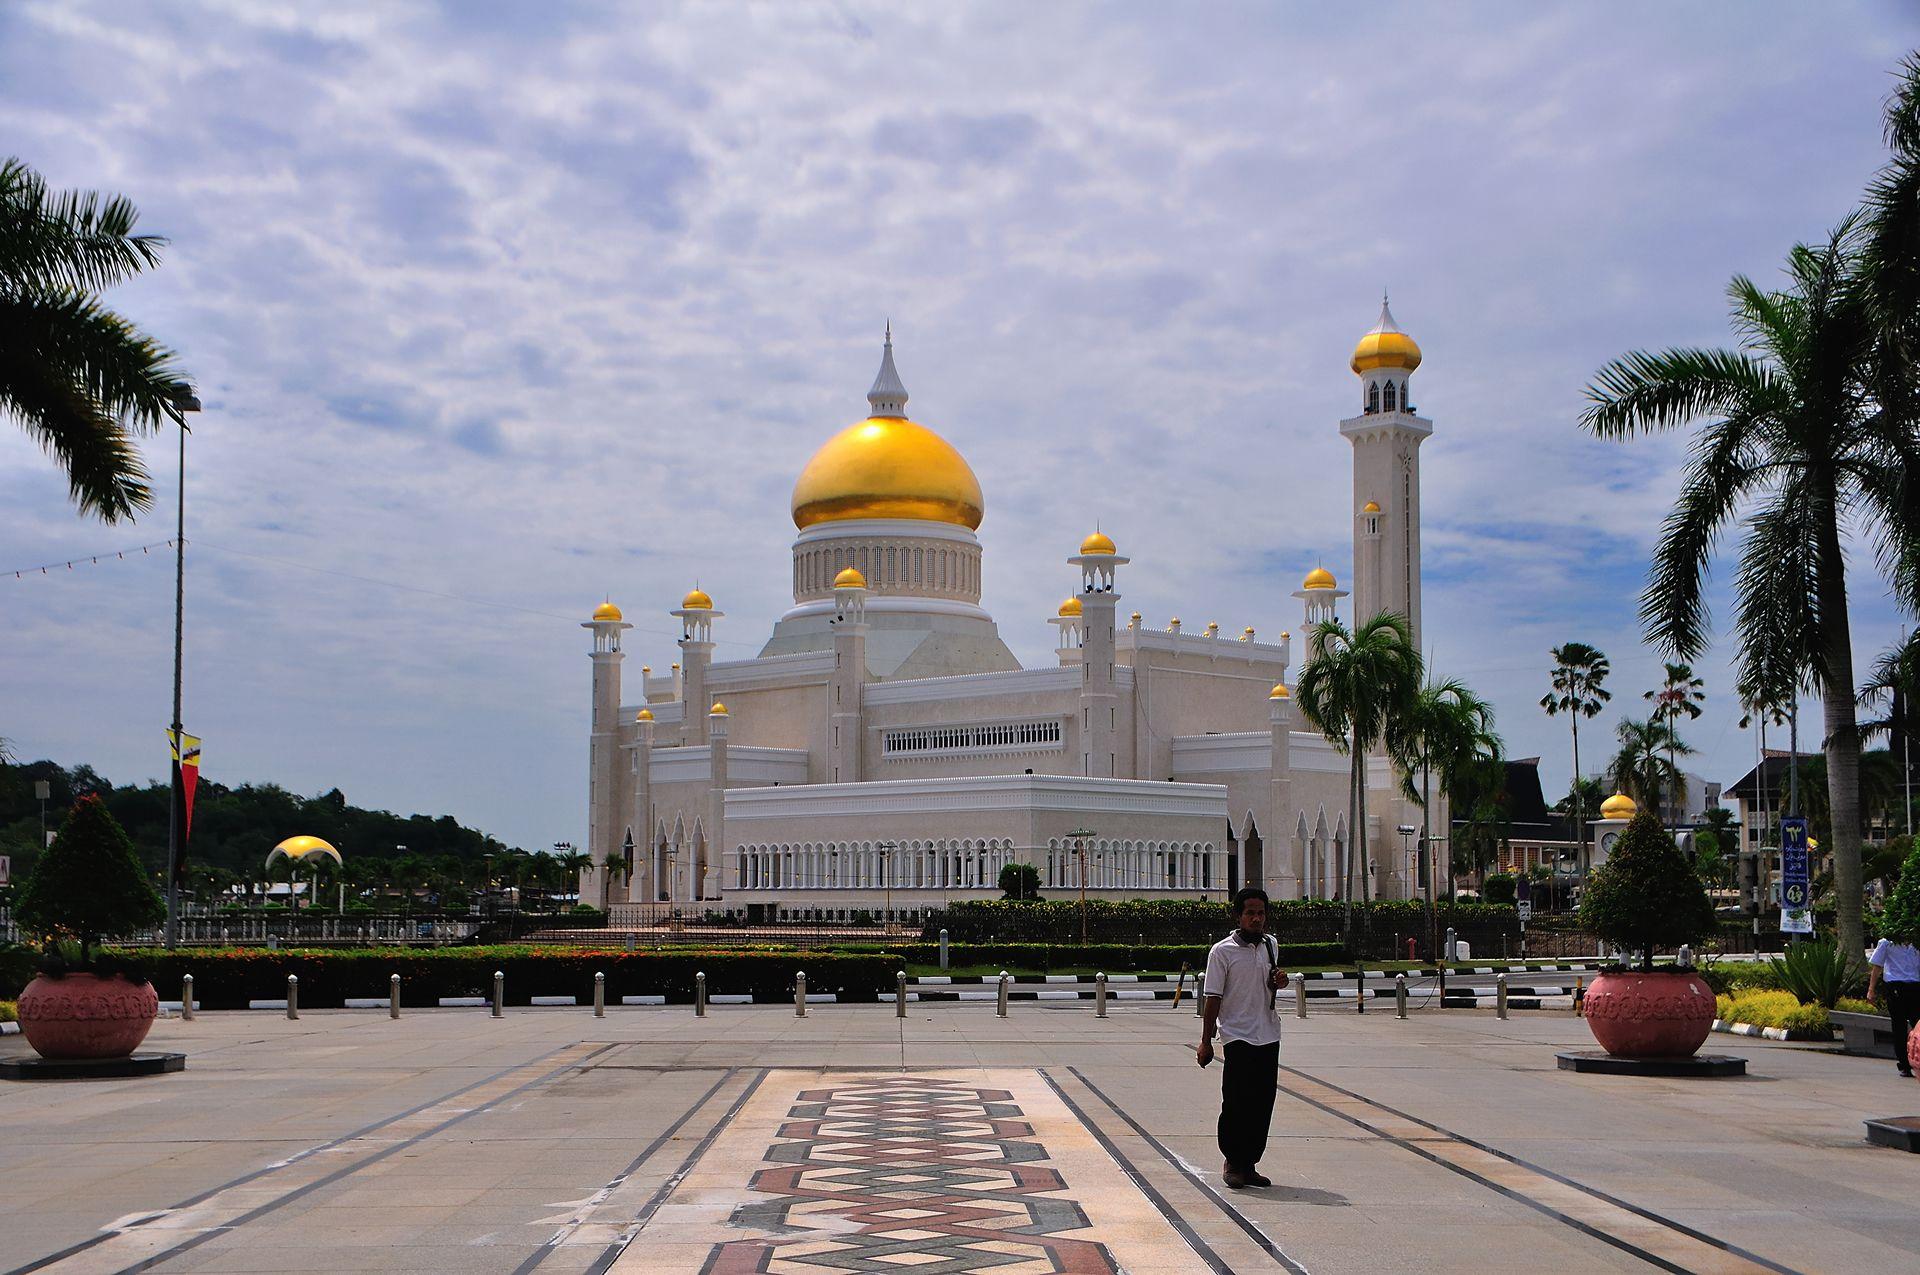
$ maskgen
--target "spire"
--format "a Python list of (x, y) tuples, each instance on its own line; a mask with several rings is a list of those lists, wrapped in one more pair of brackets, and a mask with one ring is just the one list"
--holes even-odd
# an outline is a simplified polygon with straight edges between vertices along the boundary
[(1382, 309), (1379, 321), (1370, 332), (1377, 333), (1401, 332), (1390, 311), (1387, 292), (1383, 289)]
[(882, 362), (874, 383), (867, 396), (871, 416), (904, 418), (908, 394), (901, 381), (894, 364), (891, 339), (891, 324), (888, 320)]

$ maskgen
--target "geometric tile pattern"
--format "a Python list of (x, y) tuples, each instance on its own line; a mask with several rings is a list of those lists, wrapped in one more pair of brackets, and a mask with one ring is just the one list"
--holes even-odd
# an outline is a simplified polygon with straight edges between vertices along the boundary
[(704, 1275), (823, 1275), (828, 1272), (903, 1272), (927, 1275), (991, 1270), (1006, 1275), (1114, 1275), (1119, 1269), (1105, 1245), (1062, 1233), (1085, 1230), (1090, 1223), (1078, 1203), (1052, 1195), (1066, 1186), (1008, 1090), (971, 1087), (958, 1080), (896, 1074), (852, 1078), (828, 1088), (801, 1090), (749, 1187), (767, 1198), (737, 1206), (730, 1221), (760, 1234), (715, 1245), (703, 1268)]

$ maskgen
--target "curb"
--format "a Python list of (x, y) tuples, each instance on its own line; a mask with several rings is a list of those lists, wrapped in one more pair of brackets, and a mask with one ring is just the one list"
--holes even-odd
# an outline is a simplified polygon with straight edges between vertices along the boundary
[(7, 1022), (5, 1023), (0, 1023), (0, 1036), (19, 1034), (22, 1031), (20, 1025), (16, 1022)]
[(1712, 1026), (1712, 1031), (1741, 1036), (1788, 1042), (1830, 1042), (1832, 1038), (1831, 1031), (1823, 1034), (1761, 1026), (1738, 1022), (1729, 1023), (1716, 1017)]

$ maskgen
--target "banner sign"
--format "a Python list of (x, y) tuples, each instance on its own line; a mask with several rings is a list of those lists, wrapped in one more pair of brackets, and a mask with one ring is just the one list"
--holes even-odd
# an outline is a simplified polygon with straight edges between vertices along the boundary
[(1781, 921), (1780, 928), (1783, 933), (1813, 933), (1813, 924), (1807, 819), (1791, 817), (1781, 821), (1781, 874), (1780, 889)]
[(170, 728), (166, 733), (169, 740), (176, 783), (181, 796), (178, 813), (180, 821), (177, 838), (178, 855), (175, 865), (175, 879), (183, 884), (186, 878), (187, 846), (190, 833), (193, 804), (200, 767), (202, 740), (182, 732), (177, 737)]

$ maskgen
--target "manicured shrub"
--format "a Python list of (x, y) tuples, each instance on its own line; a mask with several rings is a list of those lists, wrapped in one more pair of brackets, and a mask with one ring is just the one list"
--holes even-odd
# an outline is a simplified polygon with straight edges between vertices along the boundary
[(1826, 1039), (1831, 1033), (1827, 1007), (1817, 1004), (1803, 1004), (1783, 1015), (1778, 1025), (1792, 1035)]
[(1584, 927), (1640, 960), (1640, 969), (1651, 971), (1655, 950), (1676, 948), (1715, 930), (1713, 907), (1698, 877), (1652, 810), (1642, 810), (1621, 834), (1604, 865), (1593, 874), (1583, 894), (1578, 916)]
[(1496, 873), (1488, 875), (1484, 882), (1483, 898), (1486, 903), (1496, 905), (1512, 905), (1516, 902), (1517, 886), (1515, 877), (1507, 873)]
[[(949, 943), (949, 965), (959, 967), (990, 965), (1012, 969), (1044, 971), (1063, 968), (1091, 968), (1110, 972), (1175, 971), (1184, 963), (1193, 970), (1203, 968), (1211, 944), (1138, 945), (1106, 943), (1085, 945), (1033, 943)], [(1280, 963), (1291, 966), (1337, 964), (1345, 959), (1344, 950), (1338, 943), (1282, 943), (1277, 944)], [(939, 959), (938, 943), (891, 943), (875, 949), (895, 955), (905, 965), (935, 965)]]
[(1755, 991), (1732, 996), (1726, 1013), (1721, 1016), (1727, 1021), (1743, 1023), (1763, 1027), (1783, 1027), (1787, 1016), (1801, 1008), (1801, 1002), (1790, 993), (1779, 991)]
[(93, 949), (101, 940), (155, 924), (166, 918), (165, 906), (150, 883), (129, 838), (98, 797), (90, 794), (75, 801), (48, 851), (39, 858), (15, 900), (15, 917), (23, 930), (78, 944), (78, 966), (89, 967)]
[(1716, 1017), (1722, 1021), (1727, 1022), (1735, 1021), (1733, 1017), (1733, 1000), (1731, 996), (1724, 994), (1716, 995)]
[(1838, 1011), (1859, 1014), (1878, 1015), (1882, 1013), (1881, 1008), (1864, 998), (1852, 997), (1842, 997), (1836, 1002), (1834, 1009)]
[[(1213, 944), (1233, 927), (1224, 902), (1184, 900), (1090, 900), (1086, 906), (1086, 935), (1091, 942), (1134, 945)], [(957, 903), (929, 914), (920, 938), (933, 942), (944, 927), (952, 941), (1076, 944), (1082, 931), (1078, 899), (1050, 899), (1039, 901), (980, 900)], [(1429, 933), (1430, 916), (1424, 903), (1414, 899), (1354, 903), (1354, 935), (1364, 953), (1379, 956), (1404, 955), (1404, 948), (1394, 952), (1395, 940)], [(1275, 900), (1269, 906), (1267, 931), (1281, 942), (1340, 942), (1345, 934), (1344, 905), (1336, 900)], [(1517, 912), (1512, 906), (1440, 904), (1437, 912), (1440, 927), (1451, 927), (1479, 953), (1499, 951), (1503, 943), (1516, 943), (1519, 932)]]
[(18, 1021), (17, 1003), (11, 1000), (0, 1001), (0, 1023), (10, 1023)]

